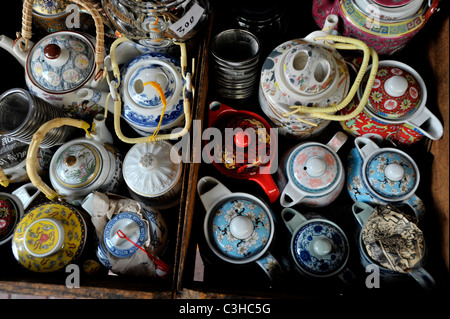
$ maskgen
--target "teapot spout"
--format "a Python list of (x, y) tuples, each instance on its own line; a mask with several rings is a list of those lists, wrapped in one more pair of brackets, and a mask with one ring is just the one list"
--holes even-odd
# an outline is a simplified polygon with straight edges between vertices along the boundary
[[(21, 51), (18, 45), (14, 45), (14, 41), (8, 37), (4, 35), (0, 35), (0, 47), (7, 51), (16, 58), (19, 63), (24, 67), (25, 67), (26, 59), (27, 59), (28, 51), (22, 52), (24, 51)], [(30, 43), (30, 48), (32, 45), (32, 43)]]
[(102, 106), (112, 113), (114, 113), (114, 105), (113, 100), (111, 97), (107, 103), (107, 98), (108, 94), (107, 92), (99, 91), (88, 88), (80, 88), (76, 93), (77, 96), (82, 99), (91, 101), (101, 106)]
[(324, 44), (324, 40), (316, 40), (316, 38), (323, 37), (329, 35), (331, 35), (337, 25), (339, 20), (337, 15), (333, 14), (331, 14), (326, 17), (322, 30), (313, 31), (313, 32), (307, 35), (304, 39), (307, 41), (319, 44)]

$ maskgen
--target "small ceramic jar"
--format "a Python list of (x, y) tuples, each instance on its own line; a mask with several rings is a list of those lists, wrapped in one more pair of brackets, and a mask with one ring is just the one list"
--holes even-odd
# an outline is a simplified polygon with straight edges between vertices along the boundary
[(274, 236), (275, 226), (272, 213), (268, 206), (255, 196), (245, 193), (233, 193), (217, 180), (208, 176), (200, 178), (196, 188), (206, 211), (203, 227), (205, 239), (209, 247), (217, 257), (230, 264), (239, 265), (255, 262), (264, 270), (271, 280), (276, 280), (281, 273), (281, 266), (268, 250)]
[(79, 205), (86, 195), (95, 190), (103, 192), (117, 192), (122, 179), (122, 161), (119, 151), (107, 143), (103, 143), (94, 139), (84, 138), (79, 138), (66, 143), (59, 148), (55, 153), (50, 164), (50, 180), (52, 185), (59, 195), (65, 196), (67, 201), (73, 204)]
[(410, 206), (419, 220), (423, 217), (425, 210), (424, 203), (415, 193), (420, 181), (420, 172), (415, 162), (409, 155), (404, 152), (394, 148), (381, 148), (369, 139), (361, 137), (357, 137), (354, 142), (356, 147), (351, 150), (348, 161), (347, 182), (347, 189), (351, 198), (355, 201), (376, 204), (386, 204), (401, 205), (405, 204)]
[(352, 277), (350, 270), (346, 268), (349, 255), (350, 246), (346, 235), (342, 229), (336, 224), (326, 219), (320, 217), (316, 217), (309, 219), (297, 211), (290, 208), (285, 208), (281, 213), (282, 220), (292, 235), (290, 245), (290, 252), (299, 273), (308, 277), (317, 278), (325, 278), (337, 275), (345, 281)]
[[(435, 288), (435, 280), (424, 268), (426, 257), (426, 249), (422, 231), (416, 225), (413, 220), (408, 219), (404, 213), (390, 205), (378, 205), (374, 207), (362, 202), (356, 202), (352, 207), (353, 213), (361, 228), (358, 238), (358, 245), (361, 263), (365, 268), (370, 265), (376, 265), (382, 278), (392, 283), (400, 283), (410, 276), (415, 279), (420, 286), (427, 291)], [(382, 248), (380, 247), (383, 243), (386, 247)]]
[[(369, 99), (362, 112), (351, 119), (340, 123), (344, 129), (355, 136), (362, 136), (380, 140), (389, 140), (395, 144), (408, 145), (413, 144), (421, 140), (424, 136), (434, 140), (440, 139), (443, 134), (443, 125), (435, 115), (426, 107), (427, 91), (425, 83), (421, 76), (411, 67), (401, 62), (390, 60), (380, 61)], [(343, 114), (349, 114), (356, 108), (363, 94), (362, 85), (357, 92), (357, 98), (340, 112)], [(371, 66), (369, 66), (363, 79), (362, 84), (367, 81)]]
[(141, 143), (133, 145), (127, 153), (124, 159), (123, 176), (133, 198), (138, 201), (142, 202), (158, 209), (167, 209), (178, 205), (179, 201), (179, 195), (181, 191), (182, 181), (182, 164), (181, 157), (175, 147), (170, 143), (166, 141), (158, 141), (151, 143)]
[(82, 214), (73, 207), (64, 203), (51, 202), (47, 202), (36, 206), (26, 212), (26, 213), (15, 228), (12, 240), (12, 251), (14, 256), (21, 265), (27, 269), (36, 272), (53, 272), (61, 269), (77, 260), (85, 247), (87, 235), (87, 226)]
[(280, 198), (280, 204), (284, 207), (290, 207), (299, 204), (311, 207), (320, 207), (327, 206), (337, 198), (343, 188), (345, 181), (345, 173), (343, 165), (337, 153), (340, 147), (345, 143), (347, 137), (346, 133), (338, 132), (334, 136), (326, 145), (318, 142), (305, 142), (300, 144), (290, 151), (284, 165), (285, 172), (285, 176), (280, 176), (279, 183), (284, 184)]
[(0, 246), (11, 240), (15, 228), (18, 223), (23, 216), (24, 212), (23, 206), (18, 197), (12, 194), (6, 193), (0, 193)]

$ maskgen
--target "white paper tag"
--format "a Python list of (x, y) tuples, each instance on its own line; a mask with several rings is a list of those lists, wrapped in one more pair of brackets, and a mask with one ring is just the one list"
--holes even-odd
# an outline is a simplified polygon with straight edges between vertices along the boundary
[(185, 35), (192, 30), (199, 21), (204, 12), (205, 9), (196, 3), (195, 3), (183, 17), (179, 20), (170, 26), (169, 29), (176, 33), (178, 37), (182, 38)]

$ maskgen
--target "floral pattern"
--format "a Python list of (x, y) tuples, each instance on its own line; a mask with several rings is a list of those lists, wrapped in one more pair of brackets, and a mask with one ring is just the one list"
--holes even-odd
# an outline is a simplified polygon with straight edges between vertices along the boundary
[[(349, 245), (346, 237), (342, 230), (328, 222), (316, 220), (311, 220), (298, 230), (292, 242), (293, 248), (294, 259), (302, 271), (314, 276), (328, 276), (340, 271), (345, 265), (347, 261)], [(316, 255), (313, 246), (318, 239), (323, 240), (328, 240), (332, 247), (331, 253), (323, 255)]]
[(91, 146), (84, 143), (76, 144), (70, 146), (59, 155), (55, 165), (54, 164), (55, 175), (59, 182), (68, 187), (82, 187), (92, 182), (98, 174), (101, 167), (100, 157), (97, 151)]
[[(221, 205), (212, 218), (210, 226), (210, 230), (213, 235), (216, 247), (224, 254), (232, 258), (239, 259), (243, 259), (258, 254), (265, 247), (269, 240), (272, 229), (271, 220), (267, 213), (259, 205), (252, 201), (247, 199), (233, 199)], [(253, 230), (247, 238), (239, 239), (234, 236), (229, 224), (238, 216), (244, 216), (250, 220)]]

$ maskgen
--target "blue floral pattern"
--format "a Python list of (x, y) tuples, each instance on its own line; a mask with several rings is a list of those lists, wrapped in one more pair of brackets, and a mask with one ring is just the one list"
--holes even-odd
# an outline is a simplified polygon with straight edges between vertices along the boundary
[[(226, 202), (218, 209), (211, 221), (210, 228), (213, 234), (213, 240), (216, 246), (221, 252), (229, 257), (236, 259), (243, 259), (258, 254), (265, 247), (269, 240), (271, 232), (271, 227), (270, 218), (264, 210), (259, 205), (252, 201), (247, 199), (234, 199)], [(244, 216), (251, 220), (253, 227), (253, 231), (246, 239), (239, 239), (234, 236), (230, 229), (230, 223), (236, 216)]]
[[(327, 222), (311, 220), (298, 231), (293, 243), (293, 251), (295, 255), (294, 257), (299, 267), (304, 271), (312, 275), (325, 276), (333, 274), (341, 270), (345, 266), (348, 256), (348, 242), (344, 233), (332, 224)], [(329, 254), (322, 256), (316, 256), (313, 252), (313, 243), (319, 238), (325, 238), (332, 243), (332, 250)]]

